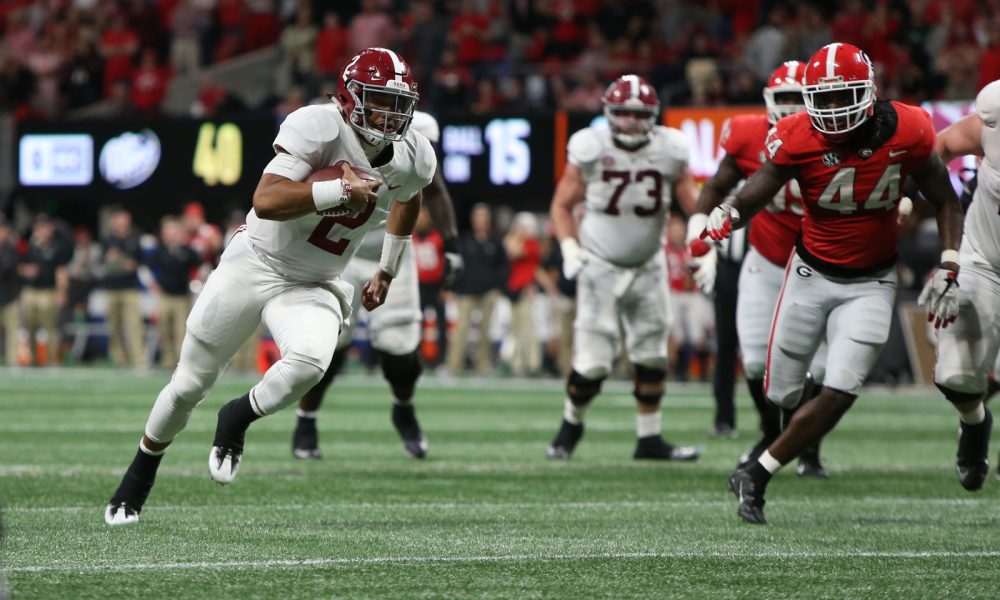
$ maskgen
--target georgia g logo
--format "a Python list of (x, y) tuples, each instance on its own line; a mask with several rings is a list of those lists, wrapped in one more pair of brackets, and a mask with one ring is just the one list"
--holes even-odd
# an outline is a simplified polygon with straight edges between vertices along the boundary
[(803, 278), (810, 278), (813, 274), (812, 270), (808, 267), (804, 265), (801, 265), (796, 268), (796, 274)]

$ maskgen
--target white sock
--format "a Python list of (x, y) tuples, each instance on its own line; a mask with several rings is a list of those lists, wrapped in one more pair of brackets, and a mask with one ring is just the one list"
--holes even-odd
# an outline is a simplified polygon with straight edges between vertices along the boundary
[(296, 409), (296, 413), (299, 418), (317, 419), (318, 411), (305, 411), (301, 409)]
[(145, 444), (143, 439), (141, 439), (139, 445), (139, 450), (148, 455), (155, 456), (159, 456), (165, 454), (166, 448), (158, 451), (154, 451), (148, 448)]
[(661, 434), (662, 411), (658, 410), (654, 412), (645, 414), (641, 413), (637, 413), (636, 425), (637, 435), (640, 439)]
[(782, 464), (769, 453), (766, 449), (757, 460), (769, 473), (773, 474), (782, 467)]
[(589, 405), (578, 406), (572, 403), (573, 402), (568, 397), (564, 401), (564, 419), (572, 425), (578, 425), (583, 423), (586, 410)]
[(965, 412), (960, 412), (960, 420), (965, 423), (971, 425), (981, 424), (985, 419), (985, 408), (982, 402), (977, 404), (976, 408), (971, 411)]

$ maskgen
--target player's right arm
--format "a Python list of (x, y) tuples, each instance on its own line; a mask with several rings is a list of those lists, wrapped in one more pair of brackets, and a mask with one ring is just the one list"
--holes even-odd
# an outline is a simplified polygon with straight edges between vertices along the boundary
[(554, 235), (559, 242), (563, 260), (563, 272), (567, 279), (574, 279), (582, 266), (583, 255), (577, 239), (578, 233), (577, 221), (574, 217), (574, 208), (585, 201), (587, 184), (584, 172), (595, 165), (601, 151), (601, 144), (595, 133), (588, 128), (577, 132), (570, 137), (567, 149), (568, 159), (552, 200), (550, 211)]
[(983, 122), (981, 117), (976, 113), (972, 113), (942, 130), (938, 135), (936, 142), (936, 149), (943, 162), (947, 164), (956, 157), (973, 154), (981, 157), (984, 153), (982, 142)]

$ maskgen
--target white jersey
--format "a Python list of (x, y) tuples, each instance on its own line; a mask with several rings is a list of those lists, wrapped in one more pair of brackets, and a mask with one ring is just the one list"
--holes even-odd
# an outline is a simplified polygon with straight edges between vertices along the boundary
[(995, 269), (1000, 270), (1000, 202), (1000, 81), (994, 81), (982, 89), (976, 98), (975, 107), (984, 124), (981, 141), (984, 152), (984, 157), (979, 166), (977, 180), (978, 184), (964, 224), (964, 240), (972, 246), (973, 250), (988, 261)]
[(276, 271), (288, 278), (303, 281), (326, 281), (341, 274), (350, 258), (356, 253), (365, 234), (384, 220), (394, 201), (407, 202), (430, 182), (436, 168), (436, 157), (430, 144), (424, 136), (409, 131), (403, 140), (393, 143), (393, 157), (386, 165), (372, 168), (354, 131), (344, 120), (337, 103), (303, 107), (290, 114), (282, 124), (273, 144), (276, 152), (283, 151), (309, 165), (311, 172), (294, 174), (270, 165), (264, 171), (303, 181), (311, 173), (341, 162), (379, 173), (384, 183), (378, 189), (377, 202), (366, 211), (354, 217), (325, 217), (311, 214), (287, 221), (261, 220), (252, 208), (247, 217), (248, 240), (262, 259)]
[(648, 143), (633, 152), (615, 145), (610, 129), (585, 128), (572, 135), (568, 144), (568, 161), (580, 169), (586, 184), (586, 212), (580, 227), (580, 246), (598, 257), (618, 266), (632, 267), (644, 264), (664, 247), (666, 216), (671, 200), (673, 184), (679, 179), (687, 164), (689, 152), (687, 140), (679, 130), (655, 125)]
[[(440, 131), (438, 123), (434, 117), (425, 112), (415, 110), (410, 126), (410, 131), (424, 136), (433, 144), (439, 143)], [(385, 230), (385, 224), (384, 219), (379, 225), (371, 230), (366, 236), (358, 252), (359, 257), (377, 261), (380, 257)]]

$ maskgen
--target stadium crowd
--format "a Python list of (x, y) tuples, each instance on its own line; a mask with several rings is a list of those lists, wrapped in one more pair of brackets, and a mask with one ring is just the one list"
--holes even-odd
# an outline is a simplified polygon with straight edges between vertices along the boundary
[(1000, 77), (1000, 0), (878, 0), (870, 6), (860, 0), (712, 0), (695, 4), (676, 0), (346, 0), (333, 3), (298, 0), (154, 0), (110, 1), (80, 0), (11, 0), (0, 5), (0, 112), (12, 111), (19, 117), (55, 117), (103, 99), (113, 99), (112, 109), (120, 114), (157, 114), (172, 78), (200, 72), (207, 66), (262, 48), (276, 45), (281, 55), (273, 92), (260, 106), (248, 106), (206, 76), (195, 111), (205, 115), (220, 110), (273, 109), (285, 115), (321, 92), (359, 48), (375, 46), (393, 47), (407, 57), (424, 92), (423, 107), (439, 115), (455, 109), (479, 112), (547, 110), (553, 107), (596, 112), (606, 81), (628, 70), (651, 80), (666, 105), (708, 105), (757, 103), (762, 80), (783, 60), (803, 59), (834, 39), (866, 48), (877, 68), (878, 88), (884, 96), (912, 102), (944, 98), (969, 99), (986, 83)]

